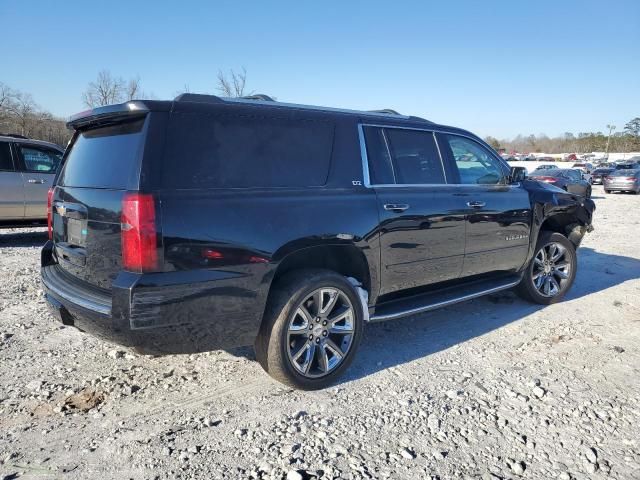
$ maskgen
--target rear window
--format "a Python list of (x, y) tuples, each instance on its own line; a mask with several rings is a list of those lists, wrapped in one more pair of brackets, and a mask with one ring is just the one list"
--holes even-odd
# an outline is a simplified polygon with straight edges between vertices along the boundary
[(623, 169), (619, 169), (612, 171), (610, 175), (615, 176), (624, 176), (624, 177), (628, 176), (632, 176), (636, 173), (636, 169), (624, 168)]
[(144, 133), (143, 134), (144, 118), (124, 123), (86, 130), (79, 133), (71, 148), (58, 181), (58, 185), (73, 187), (83, 187), (113, 189), (127, 189), (138, 184), (137, 179), (139, 172), (139, 160), (142, 152)]
[(326, 183), (332, 151), (334, 128), (331, 123), (315, 120), (295, 120), (279, 118), (227, 115), (173, 114), (168, 130), (162, 181), (163, 187), (181, 189), (204, 188), (290, 187), (319, 186)]

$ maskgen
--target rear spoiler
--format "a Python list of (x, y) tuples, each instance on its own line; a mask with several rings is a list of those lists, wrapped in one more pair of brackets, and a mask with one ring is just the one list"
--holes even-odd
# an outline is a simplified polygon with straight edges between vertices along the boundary
[(122, 104), (117, 104), (94, 108), (71, 116), (66, 124), (68, 129), (78, 129), (89, 124), (96, 125), (108, 124), (125, 119), (145, 116), (150, 110), (149, 106), (144, 101), (130, 101)]

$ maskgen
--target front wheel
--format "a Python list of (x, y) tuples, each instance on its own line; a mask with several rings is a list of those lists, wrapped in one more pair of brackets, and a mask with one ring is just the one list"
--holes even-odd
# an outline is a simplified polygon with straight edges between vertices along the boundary
[(296, 388), (311, 390), (323, 388), (331, 384), (346, 370), (353, 359), (361, 338), (364, 325), (362, 305), (354, 286), (343, 276), (329, 270), (300, 270), (287, 275), (278, 281), (271, 292), (260, 332), (255, 343), (256, 356), (263, 369), (276, 380)]
[(545, 231), (540, 234), (535, 250), (534, 256), (524, 273), (522, 280), (516, 289), (517, 293), (524, 298), (535, 303), (546, 305), (559, 302), (572, 285), (574, 281), (577, 269), (577, 258), (574, 246), (566, 237), (558, 233)]

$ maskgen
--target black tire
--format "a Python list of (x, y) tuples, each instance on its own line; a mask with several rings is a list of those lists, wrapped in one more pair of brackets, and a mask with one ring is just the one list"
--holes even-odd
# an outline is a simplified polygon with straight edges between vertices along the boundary
[(613, 191), (605, 189), (604, 192), (607, 194), (609, 194)]
[[(314, 390), (323, 388), (334, 383), (350, 365), (361, 340), (364, 324), (362, 306), (358, 293), (354, 287), (344, 276), (329, 270), (308, 269), (294, 271), (277, 280), (270, 293), (260, 331), (255, 343), (256, 357), (263, 369), (276, 380), (292, 387), (307, 390)], [(295, 368), (290, 349), (294, 348), (291, 339), (290, 329), (296, 319), (297, 311), (310, 296), (321, 289), (335, 289), (344, 294), (350, 303), (354, 313), (350, 316), (353, 333), (348, 348), (337, 365), (327, 373), (313, 378), (302, 373)], [(314, 346), (311, 361), (317, 360), (320, 369), (319, 357), (324, 350), (319, 350), (317, 354)], [(327, 366), (329, 362), (325, 353), (323, 366)], [(300, 340), (307, 344), (307, 334)], [(329, 333), (322, 332), (329, 339), (333, 336)], [(316, 314), (312, 314), (313, 320), (317, 320)], [(316, 331), (308, 331), (310, 335)], [(318, 341), (319, 334), (314, 341)]]
[[(571, 287), (575, 279), (577, 268), (577, 258), (574, 245), (564, 236), (560, 233), (545, 231), (541, 231), (535, 248), (534, 257), (526, 268), (522, 280), (515, 290), (518, 295), (525, 299), (538, 304), (547, 305), (559, 302)], [(566, 279), (562, 279), (559, 283), (555, 274), (548, 273), (547, 276), (553, 279), (560, 286), (558, 293), (550, 296), (540, 292), (534, 283), (534, 270), (539, 268), (536, 264), (536, 258), (541, 249), (550, 244), (559, 244), (565, 249), (569, 271)]]
[(591, 198), (592, 192), (592, 188), (590, 185), (587, 189), (586, 194), (586, 198)]

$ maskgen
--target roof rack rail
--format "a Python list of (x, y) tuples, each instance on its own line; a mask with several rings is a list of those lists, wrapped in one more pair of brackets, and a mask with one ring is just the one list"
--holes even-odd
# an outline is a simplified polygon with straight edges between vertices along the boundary
[(242, 103), (249, 105), (271, 104), (275, 107), (288, 107), (300, 109), (353, 114), (377, 116), (385, 116), (394, 117), (422, 122), (434, 123), (421, 117), (403, 115), (392, 109), (383, 109), (379, 110), (365, 111), (308, 105), (288, 103), (277, 101), (267, 95), (261, 94), (257, 94), (240, 97), (220, 97), (208, 94), (183, 93), (175, 98), (174, 101), (179, 102), (192, 102), (213, 104), (236, 103)]
[(253, 94), (251, 95), (250, 95), (239, 97), (240, 98), (248, 100), (252, 100), (267, 101), (274, 102), (275, 100), (271, 97), (265, 94)]
[(179, 102), (187, 102), (210, 103), (224, 103), (223, 99), (217, 96), (208, 94), (183, 93), (175, 97), (174, 101)]
[(0, 133), (0, 136), (10, 137), (14, 138), (25, 139), (29, 139), (29, 137), (20, 134), (12, 133)]
[(397, 115), (401, 115), (400, 113), (395, 110), (387, 108), (384, 109), (370, 110), (371, 113), (379, 113)]

